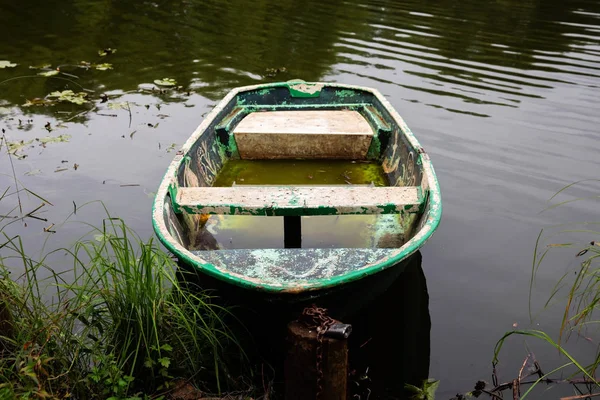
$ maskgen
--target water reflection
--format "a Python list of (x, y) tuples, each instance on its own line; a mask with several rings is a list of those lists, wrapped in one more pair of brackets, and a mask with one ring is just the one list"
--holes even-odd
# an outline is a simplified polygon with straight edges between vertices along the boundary
[(252, 365), (258, 365), (265, 361), (274, 368), (274, 381), (281, 394), (284, 383), (283, 371), (285, 348), (286, 325), (299, 316), (304, 306), (314, 303), (327, 308), (330, 316), (354, 327), (349, 340), (349, 393), (359, 395), (361, 399), (407, 399), (403, 384), (409, 383), (417, 386), (428, 377), (430, 358), (430, 335), (431, 323), (429, 311), (429, 298), (426, 279), (422, 267), (422, 256), (419, 251), (402, 263), (353, 284), (348, 288), (323, 298), (309, 299), (300, 304), (288, 304), (266, 301), (246, 292), (240, 293), (232, 287), (224, 286), (207, 277), (201, 276), (199, 282), (200, 286), (217, 288), (226, 303), (236, 304), (235, 314), (248, 330), (253, 339), (245, 346), (252, 358)]
[[(366, 399), (367, 389), (371, 390), (371, 399), (405, 399), (404, 384), (408, 383), (417, 386), (428, 377), (430, 361), (430, 335), (431, 323), (429, 311), (429, 298), (426, 280), (422, 267), (422, 257), (419, 251), (414, 256), (403, 272), (392, 284), (386, 292), (364, 308), (347, 317), (347, 321), (353, 325), (353, 331), (349, 344), (349, 358), (352, 371), (351, 378), (351, 386), (356, 393), (362, 395), (361, 399)], [(366, 373), (369, 379), (360, 379), (360, 375)]]
[[(0, 46), (1, 54), (20, 66), (0, 71), (1, 79), (33, 74), (27, 66), (49, 63), (67, 73), (77, 75), (72, 80), (83, 87), (99, 91), (127, 91), (165, 76), (174, 77), (184, 86), (216, 101), (231, 87), (264, 81), (297, 78), (316, 80), (332, 73), (346, 73), (397, 85), (412, 91), (459, 99), (464, 103), (518, 107), (523, 97), (540, 98), (539, 92), (565, 80), (564, 73), (580, 78), (600, 76), (597, 64), (599, 39), (597, 25), (600, 6), (597, 2), (579, 1), (512, 0), (483, 5), (474, 0), (464, 1), (450, 0), (400, 3), (383, 0), (355, 3), (333, 0), (324, 3), (311, 0), (306, 2), (260, 0), (251, 5), (239, 0), (231, 2), (182, 0), (173, 2), (157, 1), (114, 2), (109, 0), (69, 0), (58, 6), (42, 2), (3, 5), (0, 17), (6, 39)], [(41, 97), (64, 86), (75, 90), (75, 84), (55, 79), (36, 78), (3, 84), (0, 96), (14, 104), (24, 104), (23, 98)], [(114, 63), (113, 71), (80, 70), (72, 67), (83, 61), (96, 62), (100, 60)], [(119, 52), (109, 57), (99, 58), (97, 50), (107, 47), (117, 48)], [(462, 106), (454, 111), (486, 116), (468, 107)], [(441, 105), (441, 98), (430, 105)], [(39, 107), (32, 112), (44, 112)]]

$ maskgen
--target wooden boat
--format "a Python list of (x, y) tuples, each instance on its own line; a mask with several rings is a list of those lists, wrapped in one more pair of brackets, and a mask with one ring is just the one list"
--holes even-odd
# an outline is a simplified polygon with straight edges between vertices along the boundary
[[(199, 272), (226, 287), (244, 289), (246, 293), (259, 293), (266, 297), (277, 296), (293, 300), (318, 297), (341, 288), (355, 288), (380, 276), (384, 280), (381, 290), (401, 272), (403, 263), (423, 246), (440, 222), (442, 206), (438, 182), (429, 158), (401, 117), (378, 91), (370, 88), (332, 83), (289, 81), (234, 89), (213, 109), (181, 148), (168, 168), (157, 192), (153, 208), (153, 225), (158, 238), (178, 259), (181, 265)], [(239, 181), (232, 186), (214, 186), (221, 172), (228, 164), (245, 160), (345, 160), (352, 163), (375, 163), (385, 177), (387, 185), (361, 184), (300, 184), (249, 185)], [(211, 220), (243, 215), (251, 226), (265, 219), (283, 224), (284, 239), (282, 245), (261, 247), (228, 248), (217, 240), (209, 240)], [(310, 218), (343, 220), (355, 218), (370, 218), (369, 246), (303, 245), (303, 228)], [(327, 234), (328, 239), (339, 235), (356, 236), (362, 233), (340, 229)], [(255, 232), (247, 231), (246, 238), (270, 233), (257, 227)], [(290, 163), (283, 171), (283, 175), (292, 174), (295, 167)]]

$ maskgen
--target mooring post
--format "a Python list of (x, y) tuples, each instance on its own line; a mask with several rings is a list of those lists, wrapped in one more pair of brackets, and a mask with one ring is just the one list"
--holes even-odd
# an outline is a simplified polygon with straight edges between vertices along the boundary
[(301, 216), (284, 216), (284, 248), (301, 248), (302, 237), (301, 230)]
[(337, 323), (329, 328), (328, 333), (319, 340), (317, 336), (317, 329), (308, 327), (305, 323), (295, 321), (288, 324), (287, 351), (284, 368), (285, 382), (285, 400), (346, 400), (347, 392), (348, 352), (347, 338), (351, 330), (351, 326)]

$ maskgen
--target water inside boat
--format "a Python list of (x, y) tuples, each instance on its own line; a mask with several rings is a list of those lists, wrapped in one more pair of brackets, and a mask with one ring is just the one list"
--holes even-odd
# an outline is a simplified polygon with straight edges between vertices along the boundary
[[(370, 162), (338, 160), (231, 160), (226, 162), (216, 179), (214, 186), (224, 187), (236, 185), (364, 185), (389, 186), (380, 163)], [(302, 216), (302, 248), (396, 248), (401, 246), (408, 235), (406, 229), (414, 217), (395, 215), (339, 215), (335, 216)], [(244, 216), (232, 215), (211, 215), (202, 229), (196, 250), (237, 249), (284, 248), (283, 217)]]
[(372, 162), (337, 160), (231, 160), (226, 163), (219, 173), (213, 186), (225, 187), (234, 185), (345, 185), (352, 184), (382, 186), (389, 186), (387, 180), (380, 164)]

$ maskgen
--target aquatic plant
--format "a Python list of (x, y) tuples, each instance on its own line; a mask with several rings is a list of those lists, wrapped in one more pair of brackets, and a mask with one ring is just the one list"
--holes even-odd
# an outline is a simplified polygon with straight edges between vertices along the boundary
[(423, 381), (421, 387), (414, 386), (406, 383), (405, 388), (412, 393), (411, 400), (435, 400), (435, 393), (438, 387), (440, 382), (437, 380), (431, 378)]
[[(584, 329), (600, 322), (595, 315), (600, 309), (600, 231), (594, 229), (600, 222), (585, 221), (556, 225), (541, 229), (536, 241), (531, 269), (529, 299), (530, 315), (533, 321), (532, 304), (535, 282), (539, 272), (544, 263), (555, 259), (551, 252), (562, 251), (570, 251), (577, 262), (571, 263), (564, 273), (556, 282), (543, 306), (543, 311), (555, 311), (556, 304), (562, 304), (562, 318), (556, 339), (543, 330), (533, 329), (516, 329), (505, 333), (498, 341), (494, 349), (492, 383), (490, 388), (484, 382), (475, 392), (488, 394), (493, 397), (500, 398), (500, 393), (505, 390), (512, 390), (514, 399), (523, 399), (530, 395), (539, 383), (553, 384), (566, 383), (572, 385), (578, 394), (570, 399), (582, 399), (600, 395), (600, 381), (596, 376), (600, 361), (600, 348), (596, 348), (591, 361), (587, 363), (573, 356), (565, 347), (571, 333), (575, 332), (582, 336)], [(515, 379), (505, 383), (498, 382), (496, 370), (501, 352), (508, 339), (517, 336), (546, 343), (566, 359), (564, 364), (544, 373), (536, 357), (529, 351)], [(584, 198), (575, 198), (552, 204), (541, 212), (546, 212), (573, 202), (596, 199), (600, 196), (595, 195)], [(568, 189), (585, 181), (579, 181), (564, 187), (550, 198), (550, 202)]]
[(164, 78), (162, 79), (158, 79), (154, 80), (154, 83), (159, 86), (168, 86), (166, 87), (174, 86), (177, 84), (176, 80), (172, 78)]
[[(82, 323), (80, 336), (90, 338), (86, 343), (92, 354), (103, 354), (132, 380), (127, 385), (141, 391), (152, 387), (156, 390), (166, 389), (173, 376), (207, 376), (207, 366), (212, 366), (212, 375), (209, 380), (215, 380), (220, 391), (220, 374), (225, 368), (221, 355), (227, 343), (236, 343), (232, 333), (223, 322), (226, 310), (211, 303), (211, 298), (202, 291), (186, 290), (176, 275), (176, 266), (172, 259), (155, 245), (152, 239), (143, 242), (137, 238), (131, 241), (134, 235), (120, 219), (106, 219), (102, 230), (94, 228), (94, 240), (78, 241), (72, 252), (76, 274), (73, 280), (65, 289), (73, 293), (81, 311), (76, 320)], [(107, 360), (91, 360), (96, 368), (106, 368)]]
[[(29, 257), (19, 236), (10, 237), (0, 219), (1, 248), (0, 263), (0, 398), (107, 398), (116, 399), (139, 398), (143, 395), (157, 395), (172, 389), (176, 378), (188, 380), (204, 390), (220, 392), (229, 377), (225, 359), (231, 348), (238, 356), (244, 354), (224, 320), (229, 311), (215, 304), (209, 295), (185, 281), (185, 274), (178, 276), (175, 262), (150, 239), (144, 242), (132, 232), (121, 219), (108, 217), (100, 228), (92, 227), (89, 233), (71, 248), (53, 250), (37, 261)], [(49, 259), (59, 257), (73, 264), (71, 270), (59, 273), (49, 267)], [(21, 213), (16, 206), (9, 221), (22, 220)], [(21, 277), (11, 279), (11, 271), (24, 271)], [(5, 202), (10, 193), (6, 190), (0, 197)]]

